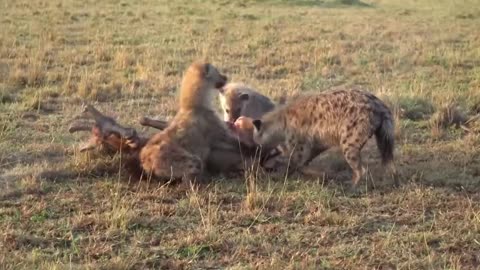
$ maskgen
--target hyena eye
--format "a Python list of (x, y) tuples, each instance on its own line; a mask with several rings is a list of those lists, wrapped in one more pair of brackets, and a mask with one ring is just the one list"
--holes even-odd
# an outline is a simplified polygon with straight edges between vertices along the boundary
[(227, 112), (225, 113), (230, 113), (230, 110), (228, 109), (224, 110)]

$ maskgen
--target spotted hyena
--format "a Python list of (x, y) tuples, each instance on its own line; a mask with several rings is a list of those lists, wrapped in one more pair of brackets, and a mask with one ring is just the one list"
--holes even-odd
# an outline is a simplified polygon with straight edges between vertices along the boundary
[[(394, 135), (394, 120), (390, 109), (379, 99), (374, 95), (357, 87), (347, 88), (342, 87), (328, 90), (323, 93), (302, 95), (292, 99), (286, 104), (263, 116), (261, 120), (254, 120), (254, 139), (256, 143), (270, 148), (279, 145), (282, 150), (282, 156), (289, 159), (290, 167), (295, 170), (307, 165), (317, 156), (331, 146), (340, 146), (344, 156), (353, 171), (352, 184), (354, 189), (365, 172), (361, 159), (361, 150), (370, 137), (375, 134), (377, 145), (381, 155), (383, 166), (387, 165), (393, 169)], [(394, 184), (398, 184), (396, 178)]]

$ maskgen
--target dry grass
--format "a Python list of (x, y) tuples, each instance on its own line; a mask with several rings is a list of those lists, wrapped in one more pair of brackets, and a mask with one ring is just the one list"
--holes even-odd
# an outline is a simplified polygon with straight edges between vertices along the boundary
[[(233, 269), (360, 269), (368, 268), (401, 269), (475, 269), (480, 267), (480, 148), (479, 121), (468, 123), (469, 131), (450, 126), (454, 109), (441, 110), (443, 104), (453, 100), (467, 120), (479, 113), (480, 63), (479, 38), (480, 10), (476, 1), (346, 1), (282, 0), (248, 1), (30, 1), (21, 0), (0, 2), (0, 189), (0, 269), (195, 269), (213, 267)], [(397, 166), (403, 186), (395, 190), (389, 181), (381, 182), (376, 149), (369, 143), (365, 158), (369, 167), (368, 181), (362, 181), (363, 195), (354, 198), (343, 190), (349, 183), (350, 171), (334, 148), (317, 161), (323, 177), (269, 178), (250, 173), (243, 179), (213, 179), (211, 186), (198, 190), (182, 190), (153, 183), (131, 183), (119, 168), (119, 157), (103, 157), (95, 153), (81, 154), (73, 147), (87, 135), (72, 135), (67, 132), (68, 120), (77, 114), (83, 100), (95, 101), (101, 110), (115, 115), (124, 124), (140, 128), (136, 121), (142, 115), (172, 116), (175, 109), (175, 95), (183, 70), (188, 63), (197, 58), (207, 58), (227, 73), (232, 80), (244, 82), (275, 98), (342, 84), (360, 84), (370, 88), (394, 107), (397, 123)], [(438, 135), (430, 123), (439, 116)]]

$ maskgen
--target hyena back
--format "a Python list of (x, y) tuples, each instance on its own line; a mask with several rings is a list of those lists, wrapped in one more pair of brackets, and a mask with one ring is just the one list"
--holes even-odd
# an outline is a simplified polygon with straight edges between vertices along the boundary
[[(285, 105), (267, 114), (260, 120), (254, 120), (254, 139), (256, 143), (269, 147), (280, 145), (284, 159), (288, 157), (290, 165), (294, 170), (307, 165), (317, 156), (331, 146), (340, 146), (345, 159), (353, 170), (352, 183), (355, 188), (365, 171), (361, 159), (361, 151), (366, 142), (374, 135), (382, 158), (382, 164), (394, 170), (393, 163), (394, 141), (394, 121), (391, 111), (382, 101), (372, 94), (358, 88), (336, 88), (322, 93), (299, 96), (293, 99)], [(396, 178), (394, 184), (398, 184)]]

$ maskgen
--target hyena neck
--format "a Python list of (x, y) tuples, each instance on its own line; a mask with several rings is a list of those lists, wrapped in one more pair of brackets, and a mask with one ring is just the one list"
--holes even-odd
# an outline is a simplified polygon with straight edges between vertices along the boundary
[(269, 129), (274, 132), (284, 133), (283, 132), (288, 128), (286, 116), (284, 107), (266, 114), (265, 117), (265, 122), (268, 122)]
[(201, 77), (195, 78), (190, 78), (186, 77), (182, 82), (180, 93), (179, 104), (180, 108), (185, 109), (208, 108), (213, 108), (213, 102), (214, 96), (216, 92), (211, 85)]

